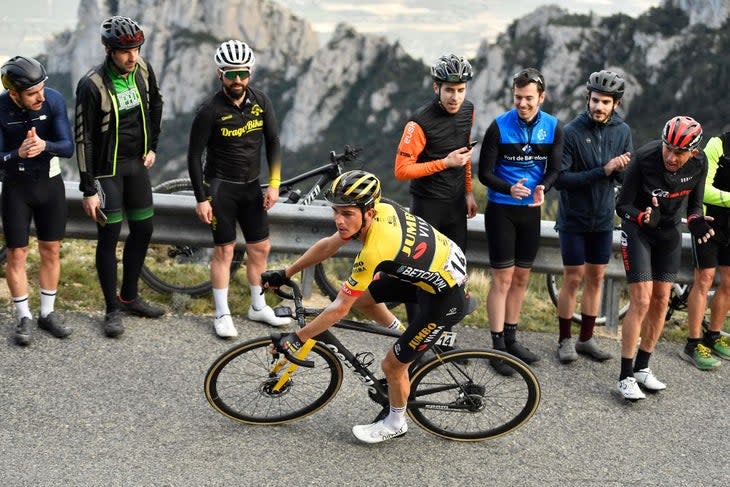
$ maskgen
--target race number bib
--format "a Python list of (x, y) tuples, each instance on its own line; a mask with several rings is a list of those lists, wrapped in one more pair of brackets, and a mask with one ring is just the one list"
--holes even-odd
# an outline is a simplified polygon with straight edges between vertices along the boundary
[(466, 266), (466, 259), (462, 250), (452, 242), (450, 246), (450, 253), (445, 265), (445, 271), (449, 273), (454, 280), (459, 285), (463, 285), (468, 280), (468, 276)]

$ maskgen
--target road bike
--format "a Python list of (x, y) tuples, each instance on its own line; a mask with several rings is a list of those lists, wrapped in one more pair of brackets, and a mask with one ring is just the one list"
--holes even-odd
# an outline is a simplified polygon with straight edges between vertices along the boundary
[[(141, 278), (153, 289), (163, 294), (178, 293), (198, 297), (208, 294), (212, 288), (210, 280), (210, 263), (213, 254), (212, 239), (210, 247), (171, 244), (150, 245), (145, 262), (141, 272)], [(280, 186), (280, 201), (285, 204), (311, 205), (318, 203), (317, 199), (323, 189), (345, 170), (345, 166), (356, 161), (360, 155), (361, 149), (346, 145), (342, 153), (330, 152), (328, 163), (283, 181)], [(318, 263), (314, 270), (315, 281), (327, 296), (336, 295), (341, 281), (332, 281), (343, 272), (335, 272)], [(153, 187), (153, 192), (165, 194), (193, 195), (192, 183), (187, 177), (166, 181)], [(245, 248), (236, 246), (230, 269), (231, 277), (245, 262)], [(299, 183), (316, 178), (313, 185), (303, 192), (296, 187)], [(262, 184), (261, 188), (266, 189), (269, 184)]]
[[(376, 420), (384, 417), (388, 410), (387, 384), (385, 379), (377, 377), (370, 367), (375, 360), (373, 353), (367, 351), (353, 353), (336, 337), (333, 328), (308, 341), (296, 355), (271, 354), (268, 347), (281, 336), (274, 334), (239, 343), (215, 359), (205, 375), (204, 392), (209, 403), (217, 411), (228, 418), (242, 423), (275, 425), (292, 422), (318, 412), (334, 398), (342, 384), (345, 367), (354, 373), (380, 410)], [(428, 355), (413, 363), (410, 370), (411, 386), (406, 412), (418, 426), (435, 435), (456, 441), (474, 441), (502, 436), (522, 426), (535, 414), (541, 399), (541, 389), (537, 378), (528, 365), (510, 354), (490, 349), (456, 349), (444, 352), (444, 347), (455, 345), (456, 332), (443, 333)], [(290, 279), (285, 285), (292, 291), (290, 295), (277, 290), (277, 295), (294, 301), (294, 313), (289, 307), (277, 308), (277, 315), (295, 317), (299, 327), (303, 327), (308, 317), (318, 316), (322, 309), (303, 308), (300, 287)], [(398, 333), (376, 325), (342, 319), (334, 327), (386, 336), (397, 337)], [(515, 372), (508, 377), (498, 374), (490, 363), (497, 361), (511, 368)]]

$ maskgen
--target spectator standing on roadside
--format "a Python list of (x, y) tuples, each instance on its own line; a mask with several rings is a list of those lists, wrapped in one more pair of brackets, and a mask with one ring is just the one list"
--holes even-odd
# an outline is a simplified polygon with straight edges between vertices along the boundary
[(622, 218), (621, 245), (629, 292), (629, 308), (622, 323), (621, 367), (616, 389), (627, 400), (638, 400), (646, 397), (639, 384), (645, 389), (654, 392), (666, 389), (666, 384), (658, 380), (649, 366), (651, 355), (663, 330), (671, 287), (677, 276), (681, 260), (681, 212), (685, 205), (689, 230), (695, 243), (704, 244), (715, 234), (703, 213), (702, 205), (707, 169), (706, 157), (699, 147), (702, 139), (702, 126), (689, 116), (675, 116), (664, 124), (661, 140), (651, 141), (637, 150), (625, 172), (623, 185), (616, 203), (616, 212)]
[[(398, 180), (410, 180), (411, 212), (424, 219), (465, 250), (467, 241), (467, 219), (476, 216), (477, 207), (472, 191), (471, 158), (473, 147), (470, 136), (474, 120), (474, 105), (466, 99), (467, 83), (473, 76), (473, 69), (469, 62), (462, 57), (450, 54), (441, 56), (431, 67), (432, 87), (435, 96), (431, 101), (417, 109), (405, 127), (397, 151), (395, 162), (395, 175)], [(416, 315), (415, 303), (407, 303), (408, 322)]]
[(72, 328), (64, 325), (54, 308), (61, 268), (60, 257), (60, 243), (65, 234), (67, 211), (65, 192), (58, 157), (68, 158), (73, 155), (73, 142), (65, 101), (60, 93), (45, 86), (47, 74), (44, 66), (34, 58), (15, 56), (4, 63), (0, 69), (3, 87), (8, 90), (0, 95), (0, 170), (4, 175), (2, 189), (2, 221), (7, 255), (6, 278), (18, 319), (15, 331), (15, 342), (23, 346), (30, 344), (32, 316), (28, 300), (28, 283), (26, 267), (31, 219), (35, 222), (40, 258), (39, 278), (40, 292), (40, 308), (37, 325), (60, 339), (72, 334)]
[[(266, 94), (250, 85), (251, 74), (255, 63), (255, 54), (247, 44), (238, 40), (228, 40), (217, 47), (214, 58), (222, 88), (200, 106), (192, 124), (188, 152), (188, 168), (197, 201), (196, 213), (201, 221), (211, 226), (215, 245), (211, 271), (215, 309), (214, 330), (219, 337), (228, 338), (238, 335), (232, 319), (228, 301), (230, 270), (236, 239), (236, 224), (240, 226), (246, 241), (247, 264), (246, 269), (251, 296), (248, 318), (274, 327), (289, 324), (290, 319), (275, 316), (273, 309), (266, 304), (261, 287), (261, 275), (266, 269), (270, 246), (267, 213), (278, 200), (281, 168), (281, 152), (277, 122), (272, 103)], [(264, 149), (269, 166), (269, 187), (262, 193), (259, 180), (262, 148)], [(205, 152), (205, 166), (201, 163)]]
[[(149, 318), (158, 318), (164, 314), (164, 309), (143, 300), (138, 291), (138, 282), (153, 230), (153, 203), (149, 171), (156, 161), (156, 148), (161, 127), (162, 101), (154, 71), (139, 54), (145, 39), (144, 32), (135, 21), (127, 17), (113, 16), (101, 24), (101, 40), (106, 52), (105, 60), (82, 77), (77, 85), (76, 124), (77, 157), (80, 171), (80, 189), (83, 193), (83, 208), (88, 216), (97, 221), (96, 267), (106, 306), (103, 330), (108, 337), (116, 337), (124, 333), (121, 312)], [(117, 263), (116, 250), (125, 214), (129, 228), (129, 234), (125, 242), (122, 260), (123, 274), (120, 292), (117, 296)]]
[[(602, 70), (591, 74), (587, 80), (586, 110), (565, 126), (565, 141), (560, 174), (554, 186), (560, 191), (559, 207), (556, 225), (559, 235), (563, 266), (563, 282), (558, 299), (559, 343), (557, 352), (560, 362), (567, 363), (576, 360), (579, 352), (601, 362), (611, 358), (611, 354), (601, 349), (593, 338), (593, 330), (601, 305), (601, 292), (605, 271), (611, 255), (615, 210), (615, 187), (620, 183), (633, 151), (631, 130), (616, 111), (624, 94), (625, 82), (621, 76), (611, 71)], [(572, 318), (576, 307), (577, 293), (582, 281), (584, 285), (581, 302), (581, 329), (577, 344), (571, 335)]]
[[(532, 266), (539, 246), (541, 217), (541, 207), (544, 201), (544, 195), (552, 186), (559, 173), (563, 146), (563, 128), (557, 118), (539, 109), (545, 99), (545, 83), (543, 75), (536, 68), (525, 68), (513, 75), (512, 86), (514, 108), (498, 116), (487, 129), (483, 138), (479, 161), (479, 180), (488, 187), (488, 201), (485, 213), (485, 227), (487, 236), (492, 279), (487, 298), (487, 310), (494, 349), (506, 351), (528, 363), (538, 361), (539, 357), (517, 341), (516, 332)], [(491, 363), (499, 373), (509, 375), (513, 369), (504, 367), (498, 362)]]
[[(715, 219), (709, 223), (715, 233), (714, 238), (702, 245), (693, 242), (693, 249), (695, 266), (693, 283), (688, 300), (688, 335), (687, 344), (680, 351), (680, 356), (700, 369), (707, 370), (720, 366), (721, 362), (717, 357), (730, 361), (730, 340), (721, 334), (726, 316), (730, 310), (730, 131), (710, 139), (704, 150), (708, 164), (708, 172), (705, 184), (704, 201), (707, 215)], [(704, 318), (708, 293), (713, 284), (717, 266), (720, 270), (720, 283), (712, 300), (709, 328), (702, 335), (701, 326)]]

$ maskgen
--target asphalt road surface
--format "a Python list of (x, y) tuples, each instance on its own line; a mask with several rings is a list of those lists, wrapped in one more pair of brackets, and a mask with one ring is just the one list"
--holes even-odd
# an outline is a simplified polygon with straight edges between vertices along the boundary
[[(519, 486), (728, 485), (730, 467), (725, 439), (730, 431), (730, 362), (712, 372), (700, 372), (679, 359), (676, 344), (660, 343), (651, 363), (658, 377), (668, 383), (668, 389), (635, 403), (626, 402), (614, 392), (619, 367), (618, 358), (599, 364), (582, 358), (566, 367), (555, 358), (556, 335), (524, 333), (524, 342), (544, 358), (534, 368), (542, 384), (543, 399), (536, 415), (526, 426), (502, 438), (475, 443), (460, 443), (437, 438), (412, 424), (407, 436), (377, 445), (361, 445), (350, 433), (353, 424), (369, 422), (378, 411), (356, 378), (348, 372), (339, 396), (320, 412), (293, 424), (273, 427), (240, 425), (218, 414), (207, 404), (202, 388), (204, 375), (211, 361), (232, 344), (213, 335), (211, 317), (168, 315), (161, 320), (125, 319), (127, 331), (120, 339), (105, 339), (100, 328), (101, 315), (65, 314), (76, 330), (70, 338), (61, 341), (35, 329), (31, 347), (19, 348), (12, 342), (11, 316), (4, 312), (0, 359), (0, 486), (174, 486), (305, 485), (514, 485)], [(355, 351), (371, 350), (380, 358), (392, 339), (338, 330), (338, 336)], [(485, 345), (489, 333), (482, 329), (458, 328), (461, 347)], [(240, 319), (235, 320), (243, 340), (269, 333), (269, 328)], [(619, 342), (602, 336), (598, 341), (618, 356)]]

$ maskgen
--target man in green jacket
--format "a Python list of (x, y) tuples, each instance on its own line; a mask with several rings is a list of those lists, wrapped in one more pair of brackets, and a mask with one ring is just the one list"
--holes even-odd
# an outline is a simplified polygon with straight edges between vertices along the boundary
[[(96, 266), (106, 305), (106, 312), (103, 328), (106, 335), (112, 338), (121, 335), (124, 330), (121, 318), (121, 312), (152, 318), (164, 315), (164, 309), (146, 302), (138, 295), (138, 280), (152, 233), (153, 200), (148, 170), (154, 164), (162, 114), (162, 100), (153, 70), (140, 56), (140, 49), (145, 40), (144, 32), (136, 22), (127, 17), (115, 16), (104, 21), (101, 26), (101, 39), (106, 51), (106, 60), (82, 77), (78, 84), (76, 94), (76, 143), (84, 211), (97, 222), (98, 236), (96, 254)], [(125, 213), (128, 221), (129, 235), (125, 243), (122, 262), (123, 272), (121, 290), (117, 296), (117, 272), (116, 249)]]

